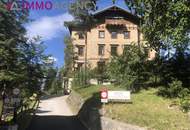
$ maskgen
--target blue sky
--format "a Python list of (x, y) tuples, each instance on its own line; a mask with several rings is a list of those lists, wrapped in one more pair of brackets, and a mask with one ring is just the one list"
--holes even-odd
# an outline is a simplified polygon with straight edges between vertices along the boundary
[[(62, 3), (63, 7), (62, 5), (63, 8), (59, 9), (43, 10), (30, 10), (30, 17), (33, 21), (27, 24), (26, 27), (27, 31), (27, 35), (30, 37), (33, 37), (39, 35), (42, 37), (42, 41), (43, 41), (46, 47), (45, 53), (48, 54), (50, 54), (55, 58), (56, 62), (56, 66), (60, 67), (64, 65), (64, 37), (65, 35), (69, 35), (69, 31), (64, 27), (64, 21), (70, 21), (73, 19), (71, 15), (68, 12), (68, 5), (71, 0), (52, 0), (53, 5), (57, 3)], [(106, 7), (112, 5), (112, 0), (99, 0), (97, 4), (98, 5), (98, 9), (101, 9)], [(116, 3), (118, 5), (123, 6), (121, 7), (126, 7), (124, 0), (117, 0)], [(43, 0), (43, 2), (47, 1), (49, 0)], [(39, 1), (41, 0), (37, 0)]]

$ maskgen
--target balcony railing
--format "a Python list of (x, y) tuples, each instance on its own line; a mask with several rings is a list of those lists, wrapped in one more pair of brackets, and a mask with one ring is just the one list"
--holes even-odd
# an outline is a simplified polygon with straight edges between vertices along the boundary
[(106, 25), (126, 25), (127, 23), (127, 21), (123, 19), (109, 19), (111, 18), (105, 20)]

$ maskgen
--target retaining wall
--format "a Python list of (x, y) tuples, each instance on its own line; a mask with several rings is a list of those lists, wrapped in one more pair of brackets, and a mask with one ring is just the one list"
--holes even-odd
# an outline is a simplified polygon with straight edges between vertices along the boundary
[(146, 128), (143, 128), (136, 126), (128, 124), (115, 120), (113, 120), (107, 117), (102, 116), (102, 109), (99, 109), (91, 107), (88, 106), (88, 103), (84, 102), (84, 100), (79, 94), (74, 91), (73, 90), (67, 100), (67, 102), (70, 106), (74, 113), (78, 114), (78, 116), (82, 123), (90, 130), (146, 130)]

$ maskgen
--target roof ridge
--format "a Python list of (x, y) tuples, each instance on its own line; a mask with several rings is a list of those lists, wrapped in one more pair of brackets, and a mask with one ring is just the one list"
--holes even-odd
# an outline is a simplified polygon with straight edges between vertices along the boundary
[(128, 13), (132, 14), (133, 16), (133, 14), (126, 9), (118, 5), (114, 4), (109, 6), (108, 6), (102, 9), (96, 11), (91, 14), (95, 15), (98, 14), (110, 8), (116, 7), (125, 11)]

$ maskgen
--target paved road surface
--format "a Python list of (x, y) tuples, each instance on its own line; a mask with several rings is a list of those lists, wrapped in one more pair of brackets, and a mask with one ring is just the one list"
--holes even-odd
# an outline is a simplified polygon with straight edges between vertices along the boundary
[(67, 96), (60, 96), (62, 97), (58, 97), (42, 100), (41, 101), (35, 117), (33, 119), (31, 124), (28, 129), (29, 130), (87, 130), (78, 119), (76, 115), (72, 113), (72, 112), (66, 102), (66, 100)]

